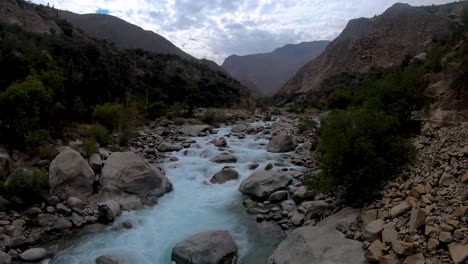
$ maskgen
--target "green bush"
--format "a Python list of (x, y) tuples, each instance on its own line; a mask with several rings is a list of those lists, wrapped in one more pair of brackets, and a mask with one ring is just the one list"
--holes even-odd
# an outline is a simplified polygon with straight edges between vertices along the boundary
[(123, 110), (124, 109), (122, 104), (110, 103), (106, 103), (102, 105), (96, 105), (92, 114), (92, 118), (97, 122), (105, 126), (109, 131), (113, 131), (117, 129), (119, 125), (119, 121), (120, 121)]
[(317, 127), (317, 123), (313, 120), (307, 119), (302, 119), (302, 120), (298, 125), (298, 131), (301, 135), (302, 134), (306, 132), (316, 128)]
[(353, 109), (347, 111), (337, 110), (333, 112), (325, 119), (320, 131), (320, 138), (319, 149), (322, 155), (320, 160), (322, 172), (321, 177), (313, 179), (309, 178), (308, 182), (312, 187), (327, 191), (334, 191), (338, 186), (342, 188), (347, 203), (354, 204), (359, 204), (371, 198), (380, 191), (379, 184), (389, 179), (400, 166), (411, 160), (414, 156), (414, 147), (405, 139), (399, 135), (398, 119), (377, 111), (365, 109)]
[(207, 109), (203, 116), (202, 121), (207, 124), (211, 124), (222, 123), (226, 122), (230, 119), (222, 109), (210, 108), (211, 109)]
[(48, 175), (39, 169), (37, 168), (28, 168), (18, 167), (13, 171), (7, 179), (5, 185), (9, 197), (15, 196), (19, 196), (31, 202), (36, 202), (36, 199), (40, 199), (45, 200), (49, 195), (49, 190)]
[(94, 153), (97, 153), (99, 149), (99, 145), (95, 139), (93, 138), (87, 138), (83, 141), (83, 145), (81, 147), (82, 151), (88, 156)]
[(25, 136), (25, 141), (26, 147), (29, 151), (34, 150), (38, 147), (46, 144), (50, 143), (51, 139), (50, 135), (48, 130), (43, 129), (39, 129), (26, 133)]
[(46, 89), (40, 81), (33, 77), (29, 77), (22, 82), (13, 84), (0, 94), (0, 132), (4, 142), (13, 146), (22, 148), (26, 147), (26, 137), (34, 145), (34, 139), (40, 134), (44, 135), (43, 131), (38, 131), (41, 126), (45, 126), (48, 121), (48, 113), (51, 101), (51, 92)]
[(339, 89), (330, 94), (327, 99), (327, 105), (328, 109), (347, 109), (347, 107), (351, 104), (353, 100), (353, 96), (350, 91)]
[(168, 113), (169, 109), (169, 107), (164, 102), (160, 101), (157, 101), (159, 102), (155, 102), (146, 107), (146, 116), (151, 119), (159, 118), (160, 117), (164, 116)]
[(89, 129), (87, 135), (88, 133), (88, 136), (94, 139), (100, 144), (103, 146), (105, 146), (108, 144), (109, 140), (109, 133), (106, 127), (100, 124), (93, 124)]

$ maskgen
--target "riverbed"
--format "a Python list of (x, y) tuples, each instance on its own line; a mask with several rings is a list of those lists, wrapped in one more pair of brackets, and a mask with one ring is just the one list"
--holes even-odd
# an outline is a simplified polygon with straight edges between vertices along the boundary
[[(271, 163), (282, 164), (274, 169), (300, 170), (301, 168), (286, 163), (290, 154), (274, 154), (266, 151), (267, 139), (260, 133), (256, 135), (247, 135), (243, 139), (231, 134), (231, 128), (227, 127), (218, 129), (217, 133), (204, 137), (196, 137), (192, 147), (168, 154), (179, 159), (175, 161), (167, 161), (160, 165), (173, 185), (174, 190), (160, 198), (156, 206), (135, 212), (126, 212), (110, 227), (105, 230), (83, 236), (76, 240), (61, 244), (58, 254), (54, 258), (45, 262), (52, 264), (94, 264), (97, 257), (104, 255), (120, 256), (130, 263), (147, 264), (160, 264), (171, 263), (171, 253), (174, 245), (189, 236), (198, 232), (210, 230), (228, 230), (235, 240), (239, 248), (238, 263), (266, 263), (268, 257), (285, 236), (275, 223), (256, 223), (255, 216), (248, 215), (242, 204), (243, 197), (238, 190), (240, 183), (254, 171), (248, 168), (253, 164), (260, 164), (256, 170), (261, 170)], [(225, 137), (229, 147), (225, 150), (237, 157), (238, 162), (230, 164), (217, 164), (209, 160), (222, 152), (209, 141)], [(233, 166), (240, 174), (238, 181), (231, 181), (224, 184), (210, 184), (209, 179), (217, 172), (225, 166)], [(127, 230), (119, 228), (123, 222), (130, 222), (134, 228)], [(269, 125), (269, 123), (258, 122), (252, 125)]]

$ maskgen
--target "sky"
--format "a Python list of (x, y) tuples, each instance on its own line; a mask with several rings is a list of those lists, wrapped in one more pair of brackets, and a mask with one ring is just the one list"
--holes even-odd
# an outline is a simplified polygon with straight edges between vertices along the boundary
[(361, 17), (370, 17), (380, 14), (396, 2), (404, 2), (413, 5), (428, 5), (452, 2), (456, 0), (296, 0), (131, 0), (33, 0), (33, 2), (45, 5), (49, 3), (57, 8), (71, 11), (77, 13), (94, 13), (109, 14), (118, 17), (147, 30), (151, 30), (163, 36), (180, 48), (198, 58), (205, 58), (213, 60), (221, 64), (227, 56), (234, 54), (241, 55), (268, 52), (287, 44), (296, 44), (304, 41), (325, 40), (332, 40), (340, 34), (350, 19)]

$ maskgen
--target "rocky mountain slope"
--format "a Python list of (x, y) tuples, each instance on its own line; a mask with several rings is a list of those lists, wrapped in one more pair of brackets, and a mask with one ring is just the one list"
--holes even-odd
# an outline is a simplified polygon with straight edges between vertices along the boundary
[(244, 56), (232, 55), (225, 60), (222, 66), (226, 71), (239, 80), (253, 91), (263, 96), (270, 96), (275, 93), (306, 63), (320, 55), (329, 43), (329, 41), (316, 41), (312, 42), (304, 42), (296, 45), (290, 44), (277, 49), (272, 52), (268, 53), (253, 54)]
[(332, 42), (321, 55), (301, 68), (295, 76), (289, 80), (281, 90), (280, 94), (302, 93), (319, 90), (325, 80), (345, 72), (351, 73), (364, 72), (377, 67), (387, 67), (399, 65), (409, 56), (414, 56), (427, 50), (436, 39), (446, 39), (451, 33), (454, 25), (447, 15), (447, 11), (442, 14), (434, 12), (422, 7), (413, 7), (406, 4), (395, 4), (381, 15), (373, 18), (362, 18), (351, 20), (339, 37)]

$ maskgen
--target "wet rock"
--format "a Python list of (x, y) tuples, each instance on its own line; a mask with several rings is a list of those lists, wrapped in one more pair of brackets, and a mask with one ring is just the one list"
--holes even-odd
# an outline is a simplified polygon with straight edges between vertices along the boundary
[(124, 258), (113, 256), (99, 256), (95, 261), (96, 264), (128, 264), (128, 263)]
[(110, 200), (105, 202), (98, 204), (99, 217), (100, 218), (98, 219), (104, 223), (110, 223), (114, 221), (119, 215), (120, 217), (121, 211), (120, 204), (114, 200)]
[(210, 180), (211, 183), (216, 184), (222, 184), (228, 181), (235, 180), (237, 180), (239, 177), (239, 173), (232, 167), (224, 167), (221, 171), (217, 172)]
[(185, 125), (187, 126), (183, 126), (180, 130), (184, 135), (192, 137), (196, 137), (202, 132), (212, 131), (212, 127), (208, 125)]
[(267, 147), (267, 151), (269, 152), (276, 153), (280, 153), (294, 151), (295, 149), (294, 137), (290, 135), (288, 135), (284, 133), (280, 133), (272, 138), (269, 143)]
[(165, 175), (158, 169), (154, 169), (150, 164), (132, 152), (114, 152), (107, 160), (102, 170), (102, 173), (100, 181), (102, 187), (102, 191), (111, 195), (117, 195), (121, 196), (124, 193), (136, 195), (144, 197), (149, 197), (153, 196), (158, 197), (172, 190), (172, 185)]
[(172, 253), (172, 260), (179, 264), (209, 264), (230, 263), (237, 257), (237, 246), (230, 234), (226, 231), (209, 231), (196, 234), (189, 237), (175, 246)]
[(42, 260), (48, 257), (49, 254), (48, 253), (46, 249), (42, 248), (33, 248), (29, 249), (20, 254), (19, 257), (23, 260), (28, 261), (32, 261), (34, 262)]
[(215, 141), (215, 146), (218, 147), (227, 147), (227, 142), (225, 138), (222, 138)]
[(231, 127), (233, 128), (232, 129), (231, 132), (234, 133), (241, 133), (245, 132), (245, 131), (247, 127), (244, 125), (235, 125)]
[(70, 148), (66, 147), (52, 162), (49, 169), (49, 185), (51, 189), (51, 193), (63, 199), (66, 199), (71, 196), (83, 198), (92, 194), (95, 175), (93, 171), (84, 158), (77, 152)]
[(172, 144), (165, 142), (164, 142), (160, 144), (159, 145), (157, 148), (158, 151), (163, 152), (170, 152), (179, 151), (183, 149), (183, 147), (181, 145), (177, 144)]
[(291, 176), (281, 173), (273, 171), (261, 171), (253, 173), (247, 178), (242, 182), (239, 188), (240, 192), (254, 199), (259, 200), (263, 200), (267, 199), (270, 194), (280, 189), (287, 187), (292, 180)]
[(235, 163), (237, 162), (237, 158), (234, 155), (226, 153), (221, 153), (221, 154), (215, 157), (210, 160), (211, 162), (220, 163)]

